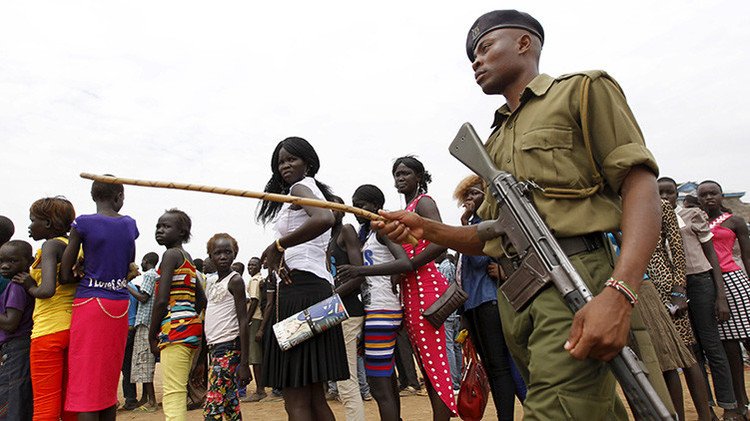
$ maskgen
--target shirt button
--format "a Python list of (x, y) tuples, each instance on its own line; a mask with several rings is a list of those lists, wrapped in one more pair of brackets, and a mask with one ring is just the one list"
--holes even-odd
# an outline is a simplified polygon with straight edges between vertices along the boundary
[(509, 122), (506, 126), (508, 129), (512, 129), (513, 127), (513, 122)]
[(512, 162), (511, 161), (511, 158), (509, 158), (505, 161), (508, 163)]

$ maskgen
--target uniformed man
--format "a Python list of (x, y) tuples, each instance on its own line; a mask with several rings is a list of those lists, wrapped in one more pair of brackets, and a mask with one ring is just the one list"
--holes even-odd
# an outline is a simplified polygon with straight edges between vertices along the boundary
[[(604, 362), (613, 358), (626, 344), (631, 323), (631, 314), (647, 263), (660, 236), (660, 205), (656, 179), (658, 168), (618, 84), (603, 71), (583, 72), (555, 78), (539, 73), (538, 64), (545, 36), (541, 24), (528, 14), (509, 9), (484, 14), (471, 26), (465, 46), (478, 84), (487, 95), (503, 95), (507, 101), (495, 114), (493, 129), (485, 147), (499, 169), (512, 173), (517, 179), (534, 181), (540, 188), (532, 192), (534, 205), (596, 297), (574, 316), (554, 287), (545, 289), (527, 307), (516, 313), (503, 295), (499, 293), (502, 324), (511, 353), (521, 369), (529, 389), (523, 412), (526, 419), (627, 419), (624, 407), (615, 394), (615, 379)], [(383, 214), (392, 222), (373, 224), (376, 229), (384, 229), (392, 239), (403, 241), (408, 233), (468, 254), (503, 255), (501, 239), (479, 238), (477, 226), (451, 227), (403, 211)], [(653, 378), (663, 384), (653, 349), (640, 321), (633, 317), (632, 324), (642, 359), (653, 364)], [(602, 240), (604, 232), (622, 231), (621, 255), (614, 266), (610, 248)], [(478, 213), (485, 221), (498, 217), (498, 205), (488, 193)]]

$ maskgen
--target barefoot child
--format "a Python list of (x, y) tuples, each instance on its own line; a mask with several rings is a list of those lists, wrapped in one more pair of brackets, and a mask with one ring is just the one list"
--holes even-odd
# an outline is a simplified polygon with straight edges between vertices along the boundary
[(154, 300), (153, 295), (158, 275), (155, 269), (159, 259), (158, 253), (150, 252), (143, 257), (141, 264), (142, 273), (142, 282), (137, 290), (129, 286), (130, 293), (139, 301), (134, 323), (135, 329), (130, 382), (134, 384), (142, 383), (144, 392), (140, 404), (139, 410), (147, 412), (154, 412), (158, 409), (153, 382), (155, 366), (155, 356), (151, 351), (148, 339), (148, 333)]
[[(10, 282), (0, 296), (0, 419), (17, 420), (31, 420), (33, 403), (29, 356), (34, 300), (25, 290), (23, 286), (16, 282)], [(27, 242), (19, 240), (11, 240), (0, 246), (0, 275), (10, 280), (18, 275), (24, 276), (32, 261), (32, 248)]]
[(194, 350), (199, 346), (203, 332), (202, 322), (199, 316), (206, 302), (203, 290), (196, 281), (196, 271), (190, 255), (183, 249), (183, 244), (190, 239), (191, 221), (188, 215), (178, 209), (172, 209), (165, 212), (159, 219), (156, 226), (156, 242), (168, 248), (162, 257), (149, 331), (149, 341), (152, 353), (161, 355), (160, 361), (163, 372), (163, 407), (165, 420), (186, 420), (187, 404), (187, 385)]
[[(379, 409), (381, 421), (398, 421), (400, 417), (399, 389), (394, 369), (394, 352), (397, 334), (402, 322), (403, 313), (400, 300), (389, 275), (412, 271), (412, 265), (404, 249), (387, 238), (371, 231), (369, 221), (357, 216), (361, 225), (360, 238), (363, 243), (362, 249), (364, 266), (355, 266), (343, 265), (338, 268), (338, 277), (342, 282), (351, 279), (355, 283), (357, 278), (366, 277), (362, 295), (365, 308), (364, 337), (365, 349), (365, 365), (368, 382)], [(354, 206), (376, 213), (384, 205), (385, 199), (381, 190), (373, 185), (362, 185), (355, 191), (352, 200)]]
[(68, 375), (65, 410), (79, 413), (79, 420), (115, 420), (118, 386), (128, 335), (128, 320), (129, 294), (126, 288), (130, 263), (135, 259), (135, 240), (138, 236), (137, 224), (131, 217), (118, 214), (124, 203), (124, 190), (122, 185), (93, 182), (90, 195), (96, 204), (97, 214), (77, 216), (72, 225), (69, 242), (63, 254), (60, 271), (61, 283), (75, 282), (73, 270), (82, 245), (84, 256), (83, 276), (76, 290), (71, 318)]
[(208, 282), (206, 288), (207, 303), (205, 322), (205, 332), (209, 353), (208, 389), (204, 409), (204, 420), (221, 420), (222, 416), (229, 420), (242, 420), (238, 386), (245, 387), (251, 378), (248, 362), (248, 352), (249, 338), (248, 334), (247, 301), (244, 282), (241, 276), (231, 268), (238, 251), (238, 244), (234, 238), (224, 233), (219, 233), (210, 238), (207, 244), (208, 255), (216, 265), (219, 277)]
[(30, 207), (30, 217), (29, 234), (35, 241), (46, 240), (37, 252), (28, 275), (20, 278), (30, 295), (36, 298), (32, 329), (30, 354), (32, 383), (34, 392), (34, 416), (36, 420), (57, 420), (72, 421), (77, 419), (76, 414), (64, 411), (65, 397), (64, 380), (67, 374), (71, 316), (72, 306), (77, 284), (60, 284), (59, 279), (60, 262), (68, 242), (68, 232), (75, 217), (74, 207), (67, 199), (60, 197), (38, 199)]

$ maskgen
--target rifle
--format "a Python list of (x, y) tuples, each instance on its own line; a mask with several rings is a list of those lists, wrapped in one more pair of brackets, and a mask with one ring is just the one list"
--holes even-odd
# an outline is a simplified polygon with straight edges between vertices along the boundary
[[(497, 221), (486, 221), (478, 226), (480, 238), (496, 238), (504, 234), (517, 254), (515, 269), (500, 288), (516, 311), (528, 304), (544, 286), (551, 282), (562, 296), (574, 314), (594, 297), (544, 222), (527, 196), (530, 189), (537, 186), (531, 182), (519, 182), (510, 173), (498, 170), (489, 156), (471, 124), (464, 123), (449, 148), (451, 154), (488, 183), (491, 192), (501, 207)], [(630, 347), (626, 346), (608, 363), (623, 390), (637, 419), (650, 420), (675, 420), (649, 382), (638, 358)]]

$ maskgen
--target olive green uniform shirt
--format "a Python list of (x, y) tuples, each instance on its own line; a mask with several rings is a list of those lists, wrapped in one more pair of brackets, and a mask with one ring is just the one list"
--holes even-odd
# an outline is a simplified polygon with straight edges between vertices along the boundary
[[(532, 190), (532, 200), (541, 216), (556, 237), (567, 237), (618, 229), (622, 213), (619, 192), (625, 178), (632, 167), (642, 164), (658, 175), (658, 168), (654, 158), (645, 145), (642, 134), (618, 84), (603, 71), (592, 71), (562, 76), (555, 79), (543, 73), (534, 78), (523, 91), (519, 107), (512, 113), (506, 103), (495, 113), (494, 130), (485, 146), (498, 168), (511, 173), (520, 181), (531, 180), (541, 187), (580, 189), (596, 186), (588, 151), (584, 143), (581, 125), (581, 87), (585, 78), (591, 78), (588, 101), (588, 124), (593, 157), (604, 182), (603, 188), (590, 197), (577, 199), (558, 199), (545, 197), (539, 189)], [(478, 213), (484, 220), (497, 219), (499, 206), (488, 191)], [(492, 257), (503, 253), (500, 240), (486, 242), (484, 252)]]

